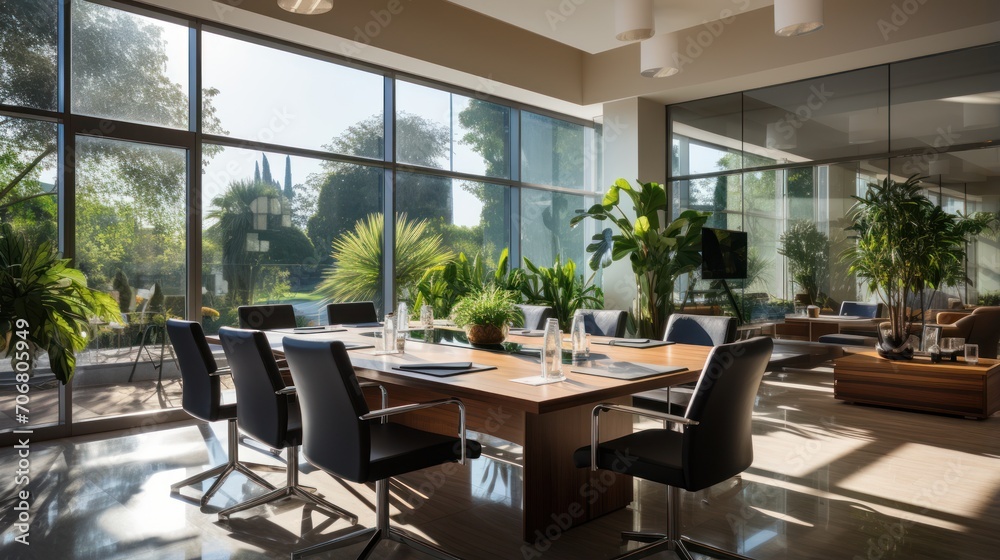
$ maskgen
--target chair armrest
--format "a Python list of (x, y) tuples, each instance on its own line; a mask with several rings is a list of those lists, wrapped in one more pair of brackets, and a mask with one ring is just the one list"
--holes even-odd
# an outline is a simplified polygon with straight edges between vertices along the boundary
[(466, 464), (466, 412), (464, 404), (459, 398), (447, 398), (431, 401), (397, 406), (369, 412), (359, 417), (360, 420), (371, 420), (406, 413), (429, 408), (452, 404), (455, 404), (459, 410), (459, 434), (461, 441), (461, 457), (460, 464)]
[[(360, 382), (359, 385), (362, 388), (378, 388), (381, 393), (381, 406), (383, 410), (388, 408), (388, 394), (387, 390), (384, 385), (374, 382)], [(384, 423), (388, 422), (388, 416), (382, 417), (382, 422)]]
[(296, 386), (287, 386), (275, 392), (276, 395), (296, 395)]
[(969, 316), (971, 314), (964, 312), (958, 312), (942, 311), (937, 314), (936, 319), (936, 324), (946, 325), (950, 325), (965, 317)]
[(606, 411), (615, 411), (647, 417), (667, 421), (675, 425), (688, 426), (699, 425), (697, 421), (674, 415), (631, 406), (606, 403), (602, 403), (595, 406), (593, 410), (592, 422), (591, 453), (591, 471), (597, 471), (597, 450), (599, 442), (599, 417), (601, 412)]

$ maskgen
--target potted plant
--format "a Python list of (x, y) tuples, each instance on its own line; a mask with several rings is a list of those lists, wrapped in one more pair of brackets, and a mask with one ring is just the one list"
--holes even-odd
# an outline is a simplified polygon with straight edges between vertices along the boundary
[(788, 230), (781, 235), (778, 253), (788, 259), (788, 267), (793, 280), (805, 294), (808, 305), (821, 305), (826, 298), (820, 290), (820, 284), (828, 277), (830, 244), (828, 236), (818, 230), (815, 223), (803, 220), (793, 221)]
[(452, 319), (457, 326), (464, 328), (470, 342), (474, 344), (497, 344), (505, 340), (510, 324), (521, 316), (515, 306), (517, 299), (515, 294), (494, 285), (488, 285), (481, 290), (458, 301), (452, 311)]
[(850, 263), (849, 271), (866, 280), (868, 288), (886, 305), (890, 320), (879, 327), (878, 354), (889, 359), (910, 359), (914, 350), (909, 341), (914, 320), (907, 307), (912, 295), (928, 287), (936, 288), (944, 284), (954, 284), (965, 279), (966, 244), (972, 236), (996, 225), (997, 216), (981, 212), (970, 216), (952, 216), (921, 194), (920, 177), (914, 175), (904, 182), (897, 182), (888, 177), (880, 184), (870, 183), (864, 197), (854, 197), (857, 201), (847, 215), (851, 225), (848, 229), (856, 233), (856, 244), (846, 250), (844, 257)]
[[(657, 183), (640, 183), (640, 189), (635, 189), (624, 179), (618, 179), (605, 195), (601, 203), (579, 212), (571, 221), (572, 226), (587, 218), (612, 222), (618, 229), (617, 235), (612, 228), (607, 228), (593, 238), (594, 242), (586, 248), (593, 255), (589, 266), (594, 270), (608, 266), (613, 261), (629, 258), (635, 278), (637, 296), (634, 302), (632, 317), (639, 337), (658, 338), (662, 336), (668, 316), (674, 311), (673, 293), (676, 281), (681, 275), (694, 271), (701, 265), (701, 230), (712, 213), (689, 210), (683, 211), (677, 219), (661, 227), (661, 213), (668, 212), (665, 187)], [(620, 208), (622, 192), (631, 199), (636, 217), (633, 222)]]
[(16, 344), (23, 338), (11, 336), (16, 332), (28, 331), (23, 339), (27, 344), (28, 361), (33, 366), (39, 353), (47, 352), (54, 375), (64, 384), (69, 382), (75, 371), (76, 353), (84, 349), (88, 342), (85, 334), (89, 332), (91, 318), (112, 322), (120, 319), (118, 303), (108, 294), (88, 289), (83, 273), (69, 266), (69, 259), (60, 258), (54, 246), (48, 242), (33, 244), (24, 235), (14, 231), (10, 224), (0, 224), (0, 353), (19, 361), (25, 346)]
[(550, 268), (537, 266), (526, 257), (523, 259), (529, 272), (521, 289), (527, 303), (552, 307), (563, 331), (569, 332), (573, 316), (577, 309), (584, 308), (599, 309), (603, 308), (603, 293), (599, 286), (591, 283), (594, 274), (585, 282), (582, 274), (577, 276), (574, 260), (568, 258), (564, 265), (557, 254), (554, 265)]

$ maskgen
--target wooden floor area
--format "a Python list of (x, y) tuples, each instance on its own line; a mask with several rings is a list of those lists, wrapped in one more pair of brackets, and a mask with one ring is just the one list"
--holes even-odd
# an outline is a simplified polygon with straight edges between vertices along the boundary
[[(684, 494), (682, 529), (687, 536), (757, 559), (953, 559), (982, 560), (995, 557), (1000, 541), (1000, 414), (981, 421), (844, 403), (834, 400), (830, 368), (818, 370), (767, 374), (760, 390), (754, 421), (755, 464), (741, 476), (695, 494)], [(242, 559), (287, 558), (290, 551), (352, 530), (344, 520), (329, 520), (292, 502), (248, 511), (221, 525), (213, 512), (262, 492), (238, 474), (202, 509), (193, 498), (201, 492), (187, 488), (184, 498), (170, 497), (169, 484), (225, 460), (226, 425), (163, 426), (162, 428), (33, 444), (30, 453), (32, 491), (30, 546), (16, 543), (15, 481), (18, 459), (14, 449), (0, 449), (0, 559)], [(392, 488), (393, 520), (466, 559), (505, 560), (534, 558), (568, 560), (612, 557), (620, 551), (620, 530), (665, 528), (665, 493), (659, 485), (636, 481), (636, 504), (574, 530), (561, 531), (558, 518), (536, 542), (520, 541), (521, 480), (515, 454), (509, 448), (505, 460), (482, 458), (461, 469), (432, 468), (394, 481)], [(373, 524), (371, 487), (342, 483), (303, 464), (303, 481), (336, 503), (360, 515), (360, 525)], [(383, 543), (376, 558), (410, 559), (424, 556)], [(281, 464), (266, 454), (242, 447), (243, 459)], [(316, 558), (354, 558), (361, 545)], [(264, 475), (275, 485), (283, 481), (281, 472)]]

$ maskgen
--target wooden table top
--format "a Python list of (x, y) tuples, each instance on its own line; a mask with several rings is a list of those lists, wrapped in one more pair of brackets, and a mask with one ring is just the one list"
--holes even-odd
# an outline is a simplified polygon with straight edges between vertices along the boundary
[[(563, 364), (566, 381), (537, 386), (514, 382), (513, 379), (540, 375), (540, 363), (536, 357), (501, 353), (407, 340), (404, 354), (376, 355), (373, 348), (351, 350), (349, 354), (359, 376), (369, 380), (426, 389), (461, 398), (500, 404), (531, 413), (540, 414), (697, 380), (711, 347), (676, 344), (651, 348), (631, 348), (598, 344), (591, 344), (591, 354), (605, 354), (609, 360), (659, 364), (686, 367), (686, 371), (629, 381), (605, 377), (572, 373), (570, 364)], [(438, 377), (394, 370), (394, 366), (450, 361), (470, 361), (480, 364), (497, 366), (497, 369), (448, 377)], [(273, 349), (280, 355), (283, 338), (288, 337), (315, 340), (338, 340), (372, 344), (373, 338), (361, 334), (378, 330), (370, 328), (308, 334), (266, 333)], [(541, 346), (542, 338), (509, 335), (508, 341), (536, 347)], [(209, 337), (210, 342), (217, 342), (218, 337)], [(578, 365), (598, 365), (586, 363)]]
[(929, 356), (916, 356), (910, 360), (892, 360), (881, 358), (875, 350), (870, 350), (851, 354), (835, 359), (835, 366), (848, 367), (863, 367), (874, 372), (891, 371), (900, 371), (918, 369), (930, 372), (943, 372), (956, 375), (974, 375), (978, 376), (1000, 370), (1000, 360), (984, 358), (980, 358), (977, 364), (970, 364), (966, 363), (963, 356), (959, 356), (956, 363), (946, 359), (939, 363), (931, 363)]

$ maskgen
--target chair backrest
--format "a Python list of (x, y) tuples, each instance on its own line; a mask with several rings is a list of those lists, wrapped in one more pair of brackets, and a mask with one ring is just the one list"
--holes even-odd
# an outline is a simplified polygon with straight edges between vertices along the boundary
[(331, 324), (354, 324), (378, 322), (378, 318), (374, 302), (370, 301), (363, 301), (361, 302), (350, 302), (334, 303), (327, 305), (328, 322)]
[(734, 342), (737, 337), (737, 321), (735, 317), (723, 316), (692, 315), (677, 313), (673, 313), (668, 319), (663, 340), (676, 343), (709, 346), (717, 346)]
[(524, 317), (523, 327), (532, 330), (540, 330), (545, 328), (546, 321), (550, 318), (556, 318), (555, 310), (551, 307), (545, 306), (521, 304), (515, 306), (520, 309)]
[(973, 321), (966, 337), (966, 344), (978, 344), (980, 357), (993, 359), (997, 358), (997, 346), (1000, 341), (1000, 306), (984, 306), (975, 309), (970, 316), (958, 320), (955, 324), (957, 328), (965, 321)]
[(627, 311), (621, 310), (608, 310), (578, 309), (575, 314), (582, 314), (584, 318), (585, 329), (587, 333), (595, 336), (622, 337), (626, 334), (627, 318)]
[(224, 327), (218, 332), (228, 361), (237, 397), (237, 423), (242, 430), (255, 439), (272, 447), (283, 448), (287, 437), (289, 412), (288, 397), (275, 393), (285, 387), (264, 332), (257, 330), (247, 330)]
[(368, 422), (358, 418), (369, 411), (343, 342), (284, 338), (285, 354), (297, 391), (303, 426), (303, 453), (312, 464), (338, 476), (354, 482), (367, 482), (370, 458), (371, 435)]
[(773, 348), (773, 342), (770, 338), (759, 337), (714, 347), (708, 357), (685, 414), (687, 418), (698, 421), (699, 425), (686, 427), (683, 438), (682, 461), (685, 479), (685, 490), (694, 491), (716, 484), (745, 470), (753, 462), (752, 429), (752, 412), (758, 389)]
[(880, 303), (873, 303), (853, 301), (845, 301), (840, 304), (839, 316), (855, 316), (865, 318), (877, 318), (882, 316), (883, 312), (884, 304)]
[(182, 403), (184, 410), (193, 416), (205, 421), (212, 422), (219, 419), (219, 406), (221, 395), (219, 378), (212, 375), (218, 368), (206, 339), (201, 325), (197, 322), (174, 319), (167, 319), (166, 328), (172, 346), (176, 355), (183, 382)]
[(294, 309), (291, 304), (275, 304), (271, 305), (255, 305), (241, 306), (237, 309), (240, 328), (245, 329), (268, 330), (283, 328), (295, 328), (296, 324)]

